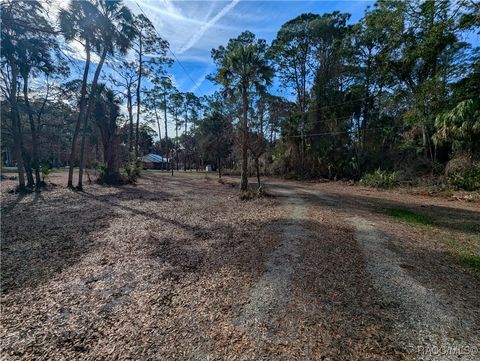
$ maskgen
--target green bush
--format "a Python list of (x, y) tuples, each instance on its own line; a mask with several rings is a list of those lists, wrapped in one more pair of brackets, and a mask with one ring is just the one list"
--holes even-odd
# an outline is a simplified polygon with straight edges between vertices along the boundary
[(39, 166), (42, 174), (42, 181), (45, 182), (46, 178), (47, 180), (49, 176), (52, 172), (52, 168), (49, 165), (43, 164)]
[(391, 172), (384, 170), (378, 169), (372, 173), (364, 175), (360, 180), (360, 184), (372, 187), (379, 188), (391, 188), (398, 185), (398, 172)]
[(100, 184), (104, 184), (106, 180), (107, 172), (107, 165), (101, 162), (96, 162), (94, 165), (94, 166), (98, 172), (97, 182)]
[(137, 162), (133, 161), (129, 161), (123, 168), (125, 176), (127, 182), (132, 183), (136, 182), (137, 178), (141, 175), (141, 171), (143, 170), (142, 163), (138, 161)]
[(471, 167), (464, 170), (451, 173), (448, 176), (448, 183), (453, 186), (457, 188), (466, 190), (471, 191), (480, 190), (480, 164), (476, 164), (471, 166)]

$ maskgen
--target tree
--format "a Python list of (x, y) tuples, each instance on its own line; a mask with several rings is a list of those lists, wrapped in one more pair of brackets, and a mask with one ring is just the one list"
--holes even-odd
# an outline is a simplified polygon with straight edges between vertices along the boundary
[[(170, 94), (174, 92), (174, 88), (172, 82), (170, 78), (166, 76), (158, 76), (152, 79), (153, 87), (149, 93), (150, 104), (151, 103), (155, 111), (157, 110), (156, 105), (161, 106), (163, 109), (164, 124), (165, 134), (165, 140), (163, 143), (160, 139), (160, 144), (165, 146), (165, 153), (168, 162), (170, 155), (170, 144), (168, 137), (168, 121), (167, 112), (169, 105)], [(159, 122), (158, 123), (159, 131), (160, 135), (160, 127)], [(156, 119), (158, 120), (158, 114), (156, 114)], [(159, 104), (156, 100), (160, 100)]]
[(217, 111), (214, 111), (200, 122), (197, 131), (199, 138), (199, 145), (205, 160), (209, 160), (216, 163), (219, 176), (221, 178), (222, 159), (226, 158), (231, 151), (231, 148), (233, 144), (233, 134), (232, 125), (228, 118), (223, 114)]
[(31, 76), (38, 78), (42, 75), (50, 76), (56, 72), (67, 72), (61, 61), (56, 64), (54, 58), (55, 53), (60, 60), (59, 53), (59, 48), (57, 40), (53, 35), (53, 29), (50, 25), (41, 3), (38, 7), (34, 6), (35, 26), (40, 27), (44, 31), (31, 34), (25, 38), (20, 38), (18, 43), (19, 65), (19, 73), (23, 80), (23, 100), (28, 118), (30, 127), (32, 150), (32, 163), (35, 173), (35, 183), (37, 188), (41, 186), (43, 182), (40, 176), (39, 155), (38, 132), (37, 125), (35, 124), (34, 115), (30, 102), (29, 85), (29, 80)]
[(262, 133), (258, 132), (253, 132), (249, 134), (249, 148), (252, 155), (254, 159), (258, 185), (260, 187), (261, 183), (260, 178), (260, 167), (259, 160), (261, 156), (265, 153), (266, 149), (266, 141)]
[(2, 54), (2, 79), (4, 83), (3, 93), (9, 104), (11, 126), (19, 175), (19, 190), (25, 191), (25, 172), (27, 176), (27, 187), (32, 188), (35, 182), (32, 175), (30, 156), (25, 149), (18, 99), (18, 83), (20, 76), (23, 80), (23, 99), (30, 126), (33, 151), (32, 155), (36, 178), (36, 184), (40, 187), (41, 181), (38, 160), (38, 144), (37, 133), (29, 100), (29, 88), (28, 81), (32, 72), (52, 72), (54, 68), (52, 54), (58, 46), (53, 36), (55, 32), (48, 22), (43, 4), (39, 2), (23, 1), (4, 1), (2, 5), (1, 15), (2, 19), (1, 42)]
[(316, 14), (307, 13), (299, 16), (283, 24), (274, 40), (270, 49), (270, 53), (276, 65), (277, 71), (284, 87), (293, 89), (299, 111), (304, 113), (307, 109), (308, 103), (308, 91), (313, 78), (316, 60), (315, 55), (316, 42), (314, 40), (314, 33), (312, 27), (314, 20), (317, 20), (320, 16)]
[(194, 129), (199, 116), (199, 108), (201, 107), (200, 100), (194, 93), (190, 92), (186, 92), (184, 95), (184, 132), (187, 133), (188, 129), (188, 123), (191, 122), (191, 127)]
[[(155, 28), (151, 21), (144, 15), (140, 14), (135, 19), (135, 29), (138, 42), (136, 49), (138, 56), (138, 79), (136, 91), (137, 109), (136, 135), (135, 140), (135, 154), (138, 158), (138, 151), (139, 131), (141, 111), (141, 102), (142, 80), (143, 75), (148, 75), (149, 71), (155, 73), (155, 77), (163, 73), (162, 67), (164, 63), (171, 63), (171, 60), (166, 57), (167, 50), (169, 45), (167, 41), (158, 36)], [(143, 58), (147, 53), (147, 59)]]
[[(332, 178), (344, 171), (346, 161), (350, 158), (350, 141), (348, 131), (353, 113), (345, 103), (352, 104), (352, 92), (346, 91), (348, 75), (345, 64), (348, 53), (347, 42), (349, 29), (347, 23), (350, 15), (336, 11), (332, 13), (326, 13), (312, 22), (311, 27), (315, 44), (315, 55), (317, 64), (312, 92), (312, 99), (307, 122), (304, 114), (300, 114), (290, 119), (298, 122), (297, 137), (291, 137), (295, 141), (301, 141), (295, 144), (299, 154), (300, 171), (303, 177), (318, 174)], [(307, 134), (321, 134), (321, 136), (312, 135), (306, 139)], [(307, 146), (310, 150), (310, 154), (306, 154)]]
[(470, 99), (459, 102), (454, 108), (437, 116), (436, 121), (436, 126), (437, 130), (433, 137), (436, 142), (448, 141), (452, 142), (456, 151), (465, 151), (471, 160), (479, 149), (480, 135), (480, 103), (478, 99)]
[(101, 181), (107, 184), (117, 184), (121, 182), (121, 177), (119, 171), (119, 161), (118, 157), (119, 149), (119, 133), (117, 125), (117, 121), (120, 114), (119, 99), (115, 98), (114, 92), (103, 84), (99, 84), (95, 93), (91, 95), (94, 97), (94, 111), (92, 115), (95, 123), (99, 129), (103, 147), (103, 161), (105, 165), (105, 171), (102, 175)]
[(425, 159), (436, 159), (434, 145), (431, 140), (434, 129), (436, 115), (444, 110), (447, 96), (447, 85), (456, 74), (455, 67), (461, 63), (454, 61), (464, 48), (465, 44), (458, 41), (459, 24), (451, 13), (451, 2), (447, 0), (435, 1), (423, 1), (415, 8), (407, 2), (387, 0), (378, 1), (378, 5), (366, 18), (372, 24), (377, 23), (382, 31), (382, 36), (386, 41), (386, 45), (379, 54), (379, 60), (385, 64), (385, 68), (391, 75), (391, 86), (404, 101), (407, 109), (402, 115), (409, 129), (412, 142), (423, 155)]
[(179, 135), (178, 133), (180, 125), (180, 120), (179, 116), (182, 111), (184, 103), (184, 94), (175, 90), (174, 92), (170, 94), (169, 105), (170, 103), (170, 110), (173, 116), (175, 123), (175, 141), (174, 149), (175, 155), (176, 169), (178, 172), (179, 166), (179, 159), (178, 155), (179, 149)]
[(68, 9), (61, 11), (60, 16), (61, 28), (67, 41), (76, 39), (83, 43), (86, 54), (86, 61), (82, 83), (79, 117), (74, 135), (69, 173), (68, 186), (73, 187), (73, 166), (75, 150), (75, 145), (81, 123), (83, 122), (83, 129), (80, 153), (80, 168), (77, 189), (82, 189), (84, 162), (84, 152), (88, 118), (94, 103), (94, 97), (89, 98), (88, 104), (85, 102), (90, 61), (90, 54), (93, 50), (101, 55), (93, 77), (90, 94), (95, 94), (98, 81), (103, 65), (108, 54), (114, 54), (116, 50), (125, 53), (131, 45), (131, 41), (134, 35), (132, 24), (133, 17), (129, 9), (123, 5), (121, 1), (98, 0), (94, 3), (83, 1), (79, 2), (75, 1), (71, 2)]
[(253, 33), (247, 31), (242, 33), (236, 39), (230, 39), (226, 47), (221, 46), (217, 49), (212, 50), (212, 57), (217, 67), (217, 71), (212, 78), (216, 82), (224, 87), (224, 91), (232, 97), (241, 99), (242, 127), (242, 145), (241, 190), (246, 190), (248, 185), (248, 127), (249, 97), (252, 92), (260, 93), (266, 91), (267, 86), (271, 84), (272, 78), (275, 70), (271, 67), (266, 55), (268, 48), (265, 40), (261, 39), (257, 40)]
[(130, 157), (133, 151), (134, 138), (133, 107), (134, 90), (138, 81), (138, 77), (137, 68), (135, 63), (124, 60), (124, 61), (118, 64), (114, 63), (112, 67), (116, 74), (110, 76), (109, 80), (117, 87), (124, 90), (123, 95), (127, 101), (127, 108), (129, 125), (128, 126), (128, 132), (127, 145), (129, 157)]

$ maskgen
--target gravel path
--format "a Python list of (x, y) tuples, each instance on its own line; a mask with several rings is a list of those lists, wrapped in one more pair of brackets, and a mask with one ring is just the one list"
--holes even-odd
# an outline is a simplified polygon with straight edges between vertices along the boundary
[(480, 340), (474, 329), (475, 325), (467, 318), (438, 294), (413, 278), (402, 267), (402, 259), (392, 248), (388, 237), (377, 231), (375, 224), (362, 217), (353, 217), (348, 220), (355, 226), (355, 238), (360, 246), (367, 261), (367, 269), (373, 277), (374, 285), (384, 296), (386, 303), (390, 304), (390, 310), (395, 321), (395, 332), (394, 336), (397, 342), (414, 353), (420, 353), (423, 360), (460, 360), (471, 361), (478, 360), (478, 355), (461, 354), (452, 350), (463, 350), (480, 345)]

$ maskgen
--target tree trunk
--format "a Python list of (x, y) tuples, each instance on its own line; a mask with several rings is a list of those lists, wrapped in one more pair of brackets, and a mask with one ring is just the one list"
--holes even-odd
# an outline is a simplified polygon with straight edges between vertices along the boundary
[(160, 121), (157, 111), (156, 104), (154, 104), (154, 110), (157, 123), (158, 130), (159, 142), (161, 146), (161, 128)]
[(219, 179), (223, 178), (222, 177), (221, 168), (221, 159), (219, 158), (217, 158), (217, 163), (218, 171)]
[(139, 68), (137, 88), (136, 92), (137, 102), (137, 115), (136, 124), (135, 147), (135, 160), (137, 159), (139, 155), (139, 151), (138, 147), (139, 143), (139, 136), (140, 114), (140, 110), (141, 100), (140, 95), (141, 87), (142, 65), (142, 34), (140, 30), (139, 43)]
[(167, 155), (167, 164), (169, 160), (169, 154), (168, 135), (168, 130), (167, 111), (167, 106), (166, 93), (164, 93), (164, 116), (165, 134), (165, 144), (166, 150), (165, 154)]
[(30, 125), (32, 141), (32, 150), (33, 166), (35, 173), (35, 182), (38, 189), (42, 183), (40, 175), (40, 171), (38, 157), (38, 140), (36, 128), (31, 107), (30, 106), (28, 94), (28, 74), (24, 74), (23, 77), (24, 83), (23, 87), (23, 91), (24, 99), (28, 115)]
[(92, 82), (90, 94), (88, 101), (87, 109), (83, 119), (83, 130), (81, 142), (80, 157), (80, 161), (79, 176), (77, 188), (79, 190), (83, 190), (83, 172), (85, 165), (85, 145), (87, 129), (88, 121), (92, 109), (95, 102), (95, 94), (99, 77), (107, 54), (107, 50), (105, 48), (102, 53), (101, 57), (96, 69)]
[(364, 96), (363, 113), (362, 131), (361, 146), (361, 155), (365, 154), (366, 135), (367, 131), (367, 127), (369, 120), (369, 105), (370, 107), (369, 101), (370, 95), (369, 91), (370, 83), (370, 79), (371, 57), (371, 50), (369, 47), (368, 53), (366, 73), (365, 86)]
[(132, 93), (130, 88), (131, 84), (127, 84), (127, 105), (129, 120), (128, 142), (128, 156), (129, 160), (130, 160), (133, 148), (133, 114)]
[(87, 86), (89, 69), (90, 65), (90, 47), (88, 39), (85, 46), (86, 56), (86, 61), (82, 81), (81, 92), (80, 94), (79, 113), (75, 127), (72, 142), (71, 150), (69, 160), (69, 171), (67, 187), (73, 188), (73, 170), (75, 158), (75, 152), (78, 135), (80, 131), (80, 126), (84, 115), (85, 109), (86, 103), (85, 105)]
[(241, 177), (241, 183), (240, 187), (243, 191), (247, 190), (248, 184), (248, 117), (247, 119), (248, 111), (248, 100), (247, 87), (244, 85), (242, 85), (242, 110), (243, 114), (242, 121), (242, 128), (243, 133), (242, 146), (242, 154)]
[(22, 155), (21, 144), (22, 144), (21, 133), (18, 132), (18, 126), (20, 121), (19, 116), (17, 102), (17, 82), (18, 72), (16, 64), (13, 62), (11, 62), (11, 66), (12, 76), (10, 92), (10, 110), (12, 126), (12, 132), (14, 143), (14, 156), (17, 162), (17, 167), (19, 183), (19, 191), (22, 192), (26, 191), (25, 183), (24, 164)]
[(108, 140), (108, 144), (106, 146), (106, 174), (105, 176), (107, 184), (118, 184), (120, 181), (120, 177), (118, 161), (118, 155), (119, 135), (115, 128), (114, 128), (112, 133), (110, 135)]
[(23, 159), (24, 167), (27, 178), (27, 188), (32, 189), (33, 189), (34, 185), (35, 185), (32, 172), (30, 158), (24, 146), (23, 140), (23, 136), (21, 124), (20, 117), (18, 117), (17, 127), (20, 141), (21, 152)]
[(184, 130), (185, 134), (187, 133), (188, 119), (188, 105), (189, 104), (185, 103), (185, 113)]
[(257, 177), (258, 186), (260, 187), (261, 182), (260, 175), (259, 158), (260, 157), (256, 157), (255, 160), (256, 169)]
[(178, 130), (179, 124), (178, 119), (176, 119), (175, 124), (175, 131), (176, 135), (175, 142), (175, 154), (176, 168), (177, 172), (179, 170), (178, 155)]

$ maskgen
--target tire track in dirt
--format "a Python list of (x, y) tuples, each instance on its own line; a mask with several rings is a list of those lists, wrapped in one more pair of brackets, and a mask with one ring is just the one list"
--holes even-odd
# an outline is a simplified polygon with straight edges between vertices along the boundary
[(304, 219), (306, 211), (306, 201), (300, 197), (291, 188), (276, 188), (275, 193), (286, 197), (288, 204), (291, 208), (291, 222), (285, 225), (282, 231), (280, 246), (270, 254), (265, 262), (265, 271), (251, 290), (249, 300), (243, 308), (233, 323), (260, 344), (272, 340), (274, 324), (276, 319), (276, 311), (286, 306), (290, 299), (291, 287), (290, 283), (296, 267), (300, 261), (299, 251), (301, 240), (305, 233), (301, 223)]
[(402, 261), (401, 257), (389, 249), (389, 238), (377, 231), (373, 223), (362, 217), (357, 216), (347, 220), (355, 227), (355, 238), (363, 252), (367, 263), (367, 270), (372, 276), (374, 287), (383, 294), (385, 301), (394, 307), (390, 310), (395, 321), (394, 328), (396, 341), (414, 354), (418, 354), (422, 360), (433, 360), (437, 361), (450, 360), (477, 360), (478, 355), (460, 354), (479, 344), (464, 317), (438, 295), (413, 278), (401, 267)]
[(406, 260), (392, 249), (390, 239), (378, 230), (368, 218), (368, 212), (361, 211), (362, 216), (353, 213), (353, 209), (342, 206), (342, 197), (321, 192), (307, 187), (288, 184), (273, 184), (272, 190), (279, 195), (285, 197), (285, 204), (291, 207), (291, 222), (284, 225), (281, 235), (282, 239), (280, 246), (265, 260), (265, 272), (250, 291), (249, 300), (241, 310), (233, 324), (251, 337), (260, 345), (275, 342), (278, 311), (284, 307), (292, 300), (291, 289), (295, 271), (302, 266), (301, 252), (302, 248), (302, 241), (306, 236), (306, 230), (303, 225), (309, 205), (319, 203), (328, 208), (333, 207), (345, 222), (351, 226), (355, 240), (366, 262), (366, 271), (373, 287), (372, 291), (378, 293), (379, 297), (386, 306), (384, 322), (392, 326), (384, 337), (391, 339), (398, 349), (407, 351), (410, 355), (420, 360), (436, 360), (440, 361), (459, 360), (469, 361), (477, 360), (478, 355), (464, 352), (479, 344), (478, 334), (471, 322), (446, 299), (411, 276), (402, 266)]
[(478, 351), (480, 343), (480, 338), (470, 318), (459, 310), (450, 301), (410, 276), (402, 266), (406, 260), (402, 256), (391, 250), (391, 241), (388, 237), (377, 230), (375, 224), (363, 217), (357, 215), (353, 216), (351, 210), (343, 209), (342, 204), (342, 199), (314, 190), (304, 187), (298, 188), (310, 195), (327, 207), (335, 207), (343, 210), (345, 221), (354, 228), (354, 237), (362, 252), (367, 264), (367, 271), (371, 277), (374, 288), (378, 291), (385, 303), (389, 306), (387, 311), (393, 323), (393, 332), (390, 336), (401, 348), (410, 352), (421, 360), (432, 360), (439, 361), (460, 360), (469, 361), (478, 360)]

